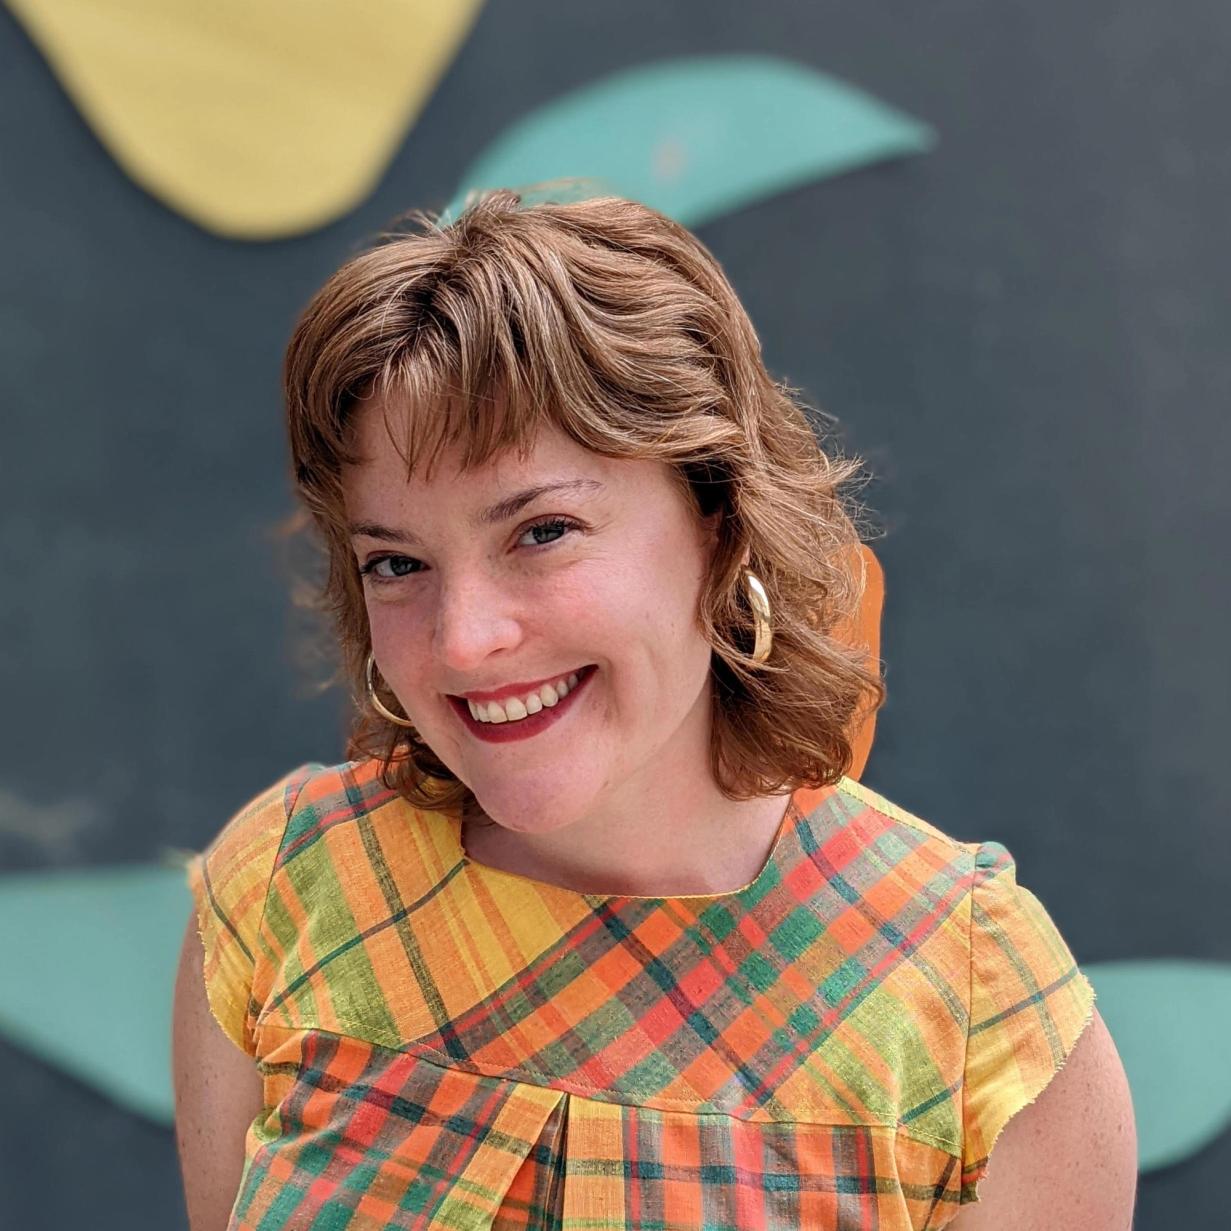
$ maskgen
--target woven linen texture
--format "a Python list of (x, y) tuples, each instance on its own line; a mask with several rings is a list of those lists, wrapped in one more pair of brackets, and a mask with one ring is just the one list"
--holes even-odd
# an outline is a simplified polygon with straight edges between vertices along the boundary
[(225, 1033), (250, 1056), (262, 1075), (266, 1107), (247, 1132), (245, 1170), (229, 1226), (235, 1230), (630, 1228), (663, 1231), (821, 1227), (852, 1231), (940, 1228), (971, 1200), (999, 1131), (1058, 1072), (1093, 1013), (1094, 992), (1038, 898), (1016, 882), (1014, 859), (999, 842), (961, 843), (853, 781), (791, 798), (773, 852), (756, 880), (736, 893), (668, 898), (586, 895), (474, 863), (465, 855), (456, 818), (417, 810), (381, 783), (375, 761), (299, 768), (240, 810), (188, 869), (204, 943), (209, 1001)]

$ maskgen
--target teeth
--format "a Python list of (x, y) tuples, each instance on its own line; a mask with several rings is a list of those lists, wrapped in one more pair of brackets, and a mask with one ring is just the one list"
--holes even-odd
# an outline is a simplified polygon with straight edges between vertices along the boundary
[(574, 672), (556, 681), (543, 685), (536, 691), (523, 698), (510, 698), (503, 702), (479, 703), (468, 701), (471, 714), (476, 721), (495, 723), (520, 720), (539, 711), (545, 707), (553, 707), (569, 693), (578, 683), (578, 674)]

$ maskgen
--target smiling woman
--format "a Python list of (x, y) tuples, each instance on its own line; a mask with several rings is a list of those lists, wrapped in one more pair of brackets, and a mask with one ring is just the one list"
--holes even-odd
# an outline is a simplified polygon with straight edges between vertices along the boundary
[[(323, 601), (337, 631), (344, 675), (361, 702), (343, 764), (301, 766), (237, 813), (189, 871), (198, 911), (188, 930), (176, 1004), (177, 1123), (193, 1229), (322, 1226), (356, 1228), (940, 1228), (978, 1198), (994, 1141), (1019, 1110), (1067, 1145), (1083, 1228), (1126, 1226), (1123, 1167), (1086, 1168), (1084, 1153), (1112, 1138), (1083, 1134), (1069, 1097), (1039, 1100), (1096, 1016), (1092, 991), (1055, 926), (997, 842), (962, 843), (851, 780), (853, 737), (883, 697), (876, 662), (848, 634), (867, 576), (845, 488), (859, 466), (823, 450), (793, 392), (765, 372), (755, 332), (715, 259), (687, 230), (643, 206), (614, 198), (526, 207), (514, 192), (483, 195), (447, 228), (426, 219), (341, 268), (310, 303), (290, 342), (284, 377), (297, 488), (330, 560)], [(995, 1168), (997, 1227), (1023, 1231), (1047, 1202), (1012, 1185), (1044, 1158), (1013, 1133)], [(1099, 1064), (1074, 1065), (1095, 1122), (1120, 1112), (1109, 1038)]]
[[(502, 558), (524, 579), (532, 568), (595, 588), (603, 583), (598, 562), (620, 547), (620, 585), (641, 573), (640, 596), (659, 591), (644, 536), (653, 527), (659, 562), (681, 548), (679, 534), (690, 522), (710, 536), (696, 558), (697, 617), (686, 621), (705, 658), (700, 674), (714, 689), (709, 746), (713, 783), (727, 801), (829, 782), (850, 767), (852, 727), (880, 701), (879, 675), (863, 648), (830, 635), (858, 607), (862, 577), (856, 530), (839, 492), (859, 466), (823, 453), (800, 405), (765, 372), (755, 332), (717, 263), (685, 229), (641, 206), (616, 199), (525, 208), (508, 192), (490, 194), (446, 229), (417, 214), (422, 234), (394, 238), (339, 270), (308, 308), (287, 351), (286, 381), (292, 450), (300, 493), (330, 551), (327, 605), (334, 615), (350, 684), (362, 686), (369, 651), (389, 673), (399, 670), (370, 627), (374, 574), (413, 573), (421, 625), (428, 589), (442, 602), (457, 568), (430, 569), (428, 530), (439, 528), (477, 553), (530, 505), (525, 491), (564, 481), (594, 489), (613, 475), (622, 511), (638, 509), (640, 521), (561, 534), (561, 553), (531, 564), (525, 550)], [(423, 807), (448, 809), (477, 795), (430, 738), (410, 735), (371, 710), (359, 716), (350, 751), (382, 758), (391, 784)], [(458, 690), (518, 678), (576, 664), (527, 661), (550, 651), (549, 643), (533, 642), (474, 666), (445, 665)], [(749, 575), (768, 592), (778, 650), (767, 662), (755, 664)], [(578, 503), (560, 490), (556, 507), (533, 506), (539, 517), (565, 518)], [(361, 541), (373, 570), (365, 575), (352, 561)], [(669, 601), (687, 604), (683, 587), (672, 584)], [(382, 671), (396, 698), (400, 681)], [(418, 655), (419, 670), (441, 663)]]
[[(358, 573), (363, 579), (371, 656), (415, 734), (408, 750), (424, 744), (470, 792), (486, 819), (468, 815), (468, 833), (524, 870), (532, 866), (550, 878), (629, 888), (705, 888), (728, 872), (745, 881), (748, 861), (762, 857), (787, 802), (771, 795), (735, 825), (736, 803), (724, 797), (709, 768), (711, 647), (695, 616), (718, 536), (718, 513), (699, 518), (666, 464), (653, 459), (613, 458), (587, 450), (550, 423), (538, 428), (533, 447), (464, 470), (456, 451), (446, 453), (430, 479), (411, 473), (390, 442), (406, 432), (404, 403), (372, 396), (355, 413), (354, 460), (343, 471), (343, 493)], [(716, 841), (725, 857), (690, 867), (677, 845), (700, 851)], [(485, 703), (482, 720), (451, 700), (465, 694)], [(407, 528), (401, 541), (368, 533), (389, 524)], [(560, 697), (553, 682), (575, 674), (579, 688)], [(675, 830), (671, 849), (654, 840), (666, 824)], [(512, 697), (525, 711), (510, 715), (503, 698)], [(391, 726), (402, 737), (410, 728), (395, 715)]]

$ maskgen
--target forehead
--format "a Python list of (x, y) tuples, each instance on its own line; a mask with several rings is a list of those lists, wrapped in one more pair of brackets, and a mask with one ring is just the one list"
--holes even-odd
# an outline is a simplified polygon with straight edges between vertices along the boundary
[(530, 440), (522, 447), (508, 446), (498, 450), (481, 463), (464, 468), (465, 449), (462, 443), (442, 446), (430, 460), (430, 466), (420, 461), (413, 471), (408, 467), (406, 441), (413, 427), (404, 408), (373, 401), (357, 412), (352, 424), (352, 444), (360, 460), (357, 465), (346, 467), (346, 486), (367, 486), (373, 483), (425, 490), (454, 487), (462, 479), (469, 488), (507, 485), (521, 479), (564, 470), (598, 478), (610, 477), (623, 463), (583, 447), (548, 421), (539, 425)]
[(430, 469), (421, 463), (412, 471), (406, 464), (406, 410), (373, 402), (360, 409), (352, 426), (352, 442), (360, 462), (343, 470), (342, 477), (348, 511), (352, 516), (368, 506), (422, 499), (429, 504), (441, 499), (482, 501), (493, 492), (509, 492), (548, 479), (594, 479), (608, 491), (614, 487), (643, 484), (657, 464), (606, 457), (582, 446), (550, 423), (542, 424), (523, 448), (506, 447), (480, 463), (463, 468), (464, 448), (458, 444), (441, 448)]

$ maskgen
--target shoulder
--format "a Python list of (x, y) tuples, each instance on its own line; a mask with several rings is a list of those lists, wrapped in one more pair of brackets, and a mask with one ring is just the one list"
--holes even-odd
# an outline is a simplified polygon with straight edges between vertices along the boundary
[(909, 850), (924, 851), (932, 859), (944, 859), (947, 876), (960, 876), (970, 914), (970, 935), (973, 944), (977, 929), (997, 915), (1031, 921), (1044, 930), (1052, 925), (1040, 901), (1032, 891), (1017, 883), (1017, 859), (1004, 844), (994, 839), (964, 841), (954, 837), (933, 823), (911, 812), (860, 782), (844, 779), (837, 784), (834, 797), (849, 817), (867, 814), (875, 818), (877, 832), (895, 832), (906, 841)]
[(1035, 1099), (1005, 1124), (991, 1156), (974, 1201), (949, 1224), (956, 1231), (1020, 1231), (1053, 1226), (1078, 1226), (1095, 1231), (1126, 1231), (1131, 1227), (1137, 1184), (1138, 1146), (1130, 1088), (1116, 1046), (1097, 1008), (1059, 1071)]
[(252, 1054), (251, 985), (256, 962), (257, 940), (275, 860), (297, 797), (316, 766), (305, 764), (259, 792), (234, 812), (203, 851), (188, 858), (183, 869), (192, 899), (197, 932), (201, 942), (204, 980), (210, 1008), (226, 1035), (247, 1053)]
[(394, 811), (401, 818), (407, 809), (418, 816), (397, 790), (385, 780), (382, 762), (374, 757), (327, 766), (317, 765), (306, 767), (311, 771), (298, 780), (293, 802), (288, 808), (285, 832), (277, 854), (276, 868), (333, 849), (341, 843), (351, 841), (357, 824)]
[(837, 793), (852, 805), (870, 809), (883, 817), (951, 849), (956, 853), (962, 852), (972, 858), (980, 844), (963, 842), (954, 838), (935, 825), (903, 808), (862, 783), (848, 778), (843, 778), (837, 785)]
[(287, 774), (259, 792), (231, 815), (203, 851), (188, 861), (186, 869), (189, 885), (200, 906), (225, 920), (229, 928), (239, 916), (250, 915), (260, 889), (266, 884), (296, 801), (305, 784), (321, 766), (306, 764)]
[(203, 854), (212, 864), (262, 862), (304, 830), (356, 819), (400, 797), (381, 778), (381, 763), (374, 758), (333, 764), (305, 763), (268, 786), (235, 812), (224, 824)]
[(297, 804), (297, 811), (304, 808), (333, 809), (348, 804), (351, 810), (357, 814), (369, 809), (381, 806), (397, 793), (385, 780), (384, 763), (375, 758), (365, 758), (332, 765), (316, 765), (312, 767), (313, 772), (306, 777)]
[(970, 891), (978, 878), (978, 866), (987, 843), (961, 841), (935, 824), (882, 795), (865, 784), (845, 778), (837, 784), (832, 799), (844, 815), (843, 826), (853, 844), (869, 848), (876, 868), (916, 883), (920, 891), (943, 899), (945, 909), (954, 912), (954, 923), (959, 915), (969, 912)]
[(862, 784), (844, 779), (833, 797), (856, 821), (868, 817), (858, 839), (883, 844), (887, 833), (899, 839), (879, 854), (895, 854), (915, 885), (925, 873), (931, 893), (940, 887), (962, 928), (952, 934), (966, 953), (968, 983), (960, 988), (966, 1009), (966, 1046), (960, 1085), (962, 1136), (960, 1215), (949, 1224), (961, 1231), (1029, 1231), (1046, 1226), (1075, 1225), (1103, 1231), (1122, 1231), (1130, 1226), (1136, 1174), (1136, 1140), (1129, 1088), (1113, 1040), (1094, 1004), (1095, 992), (1049, 909), (1032, 889), (1019, 882), (1017, 858), (1000, 840), (962, 842)]
[(229, 817), (204, 850), (185, 861), (186, 879), (197, 905), (203, 931), (215, 928), (250, 963), (255, 934), (263, 914), (265, 900), (277, 867), (284, 861), (288, 846), (341, 820), (354, 819), (395, 794), (380, 781), (378, 761), (359, 761), (329, 765), (305, 763), (258, 792)]

